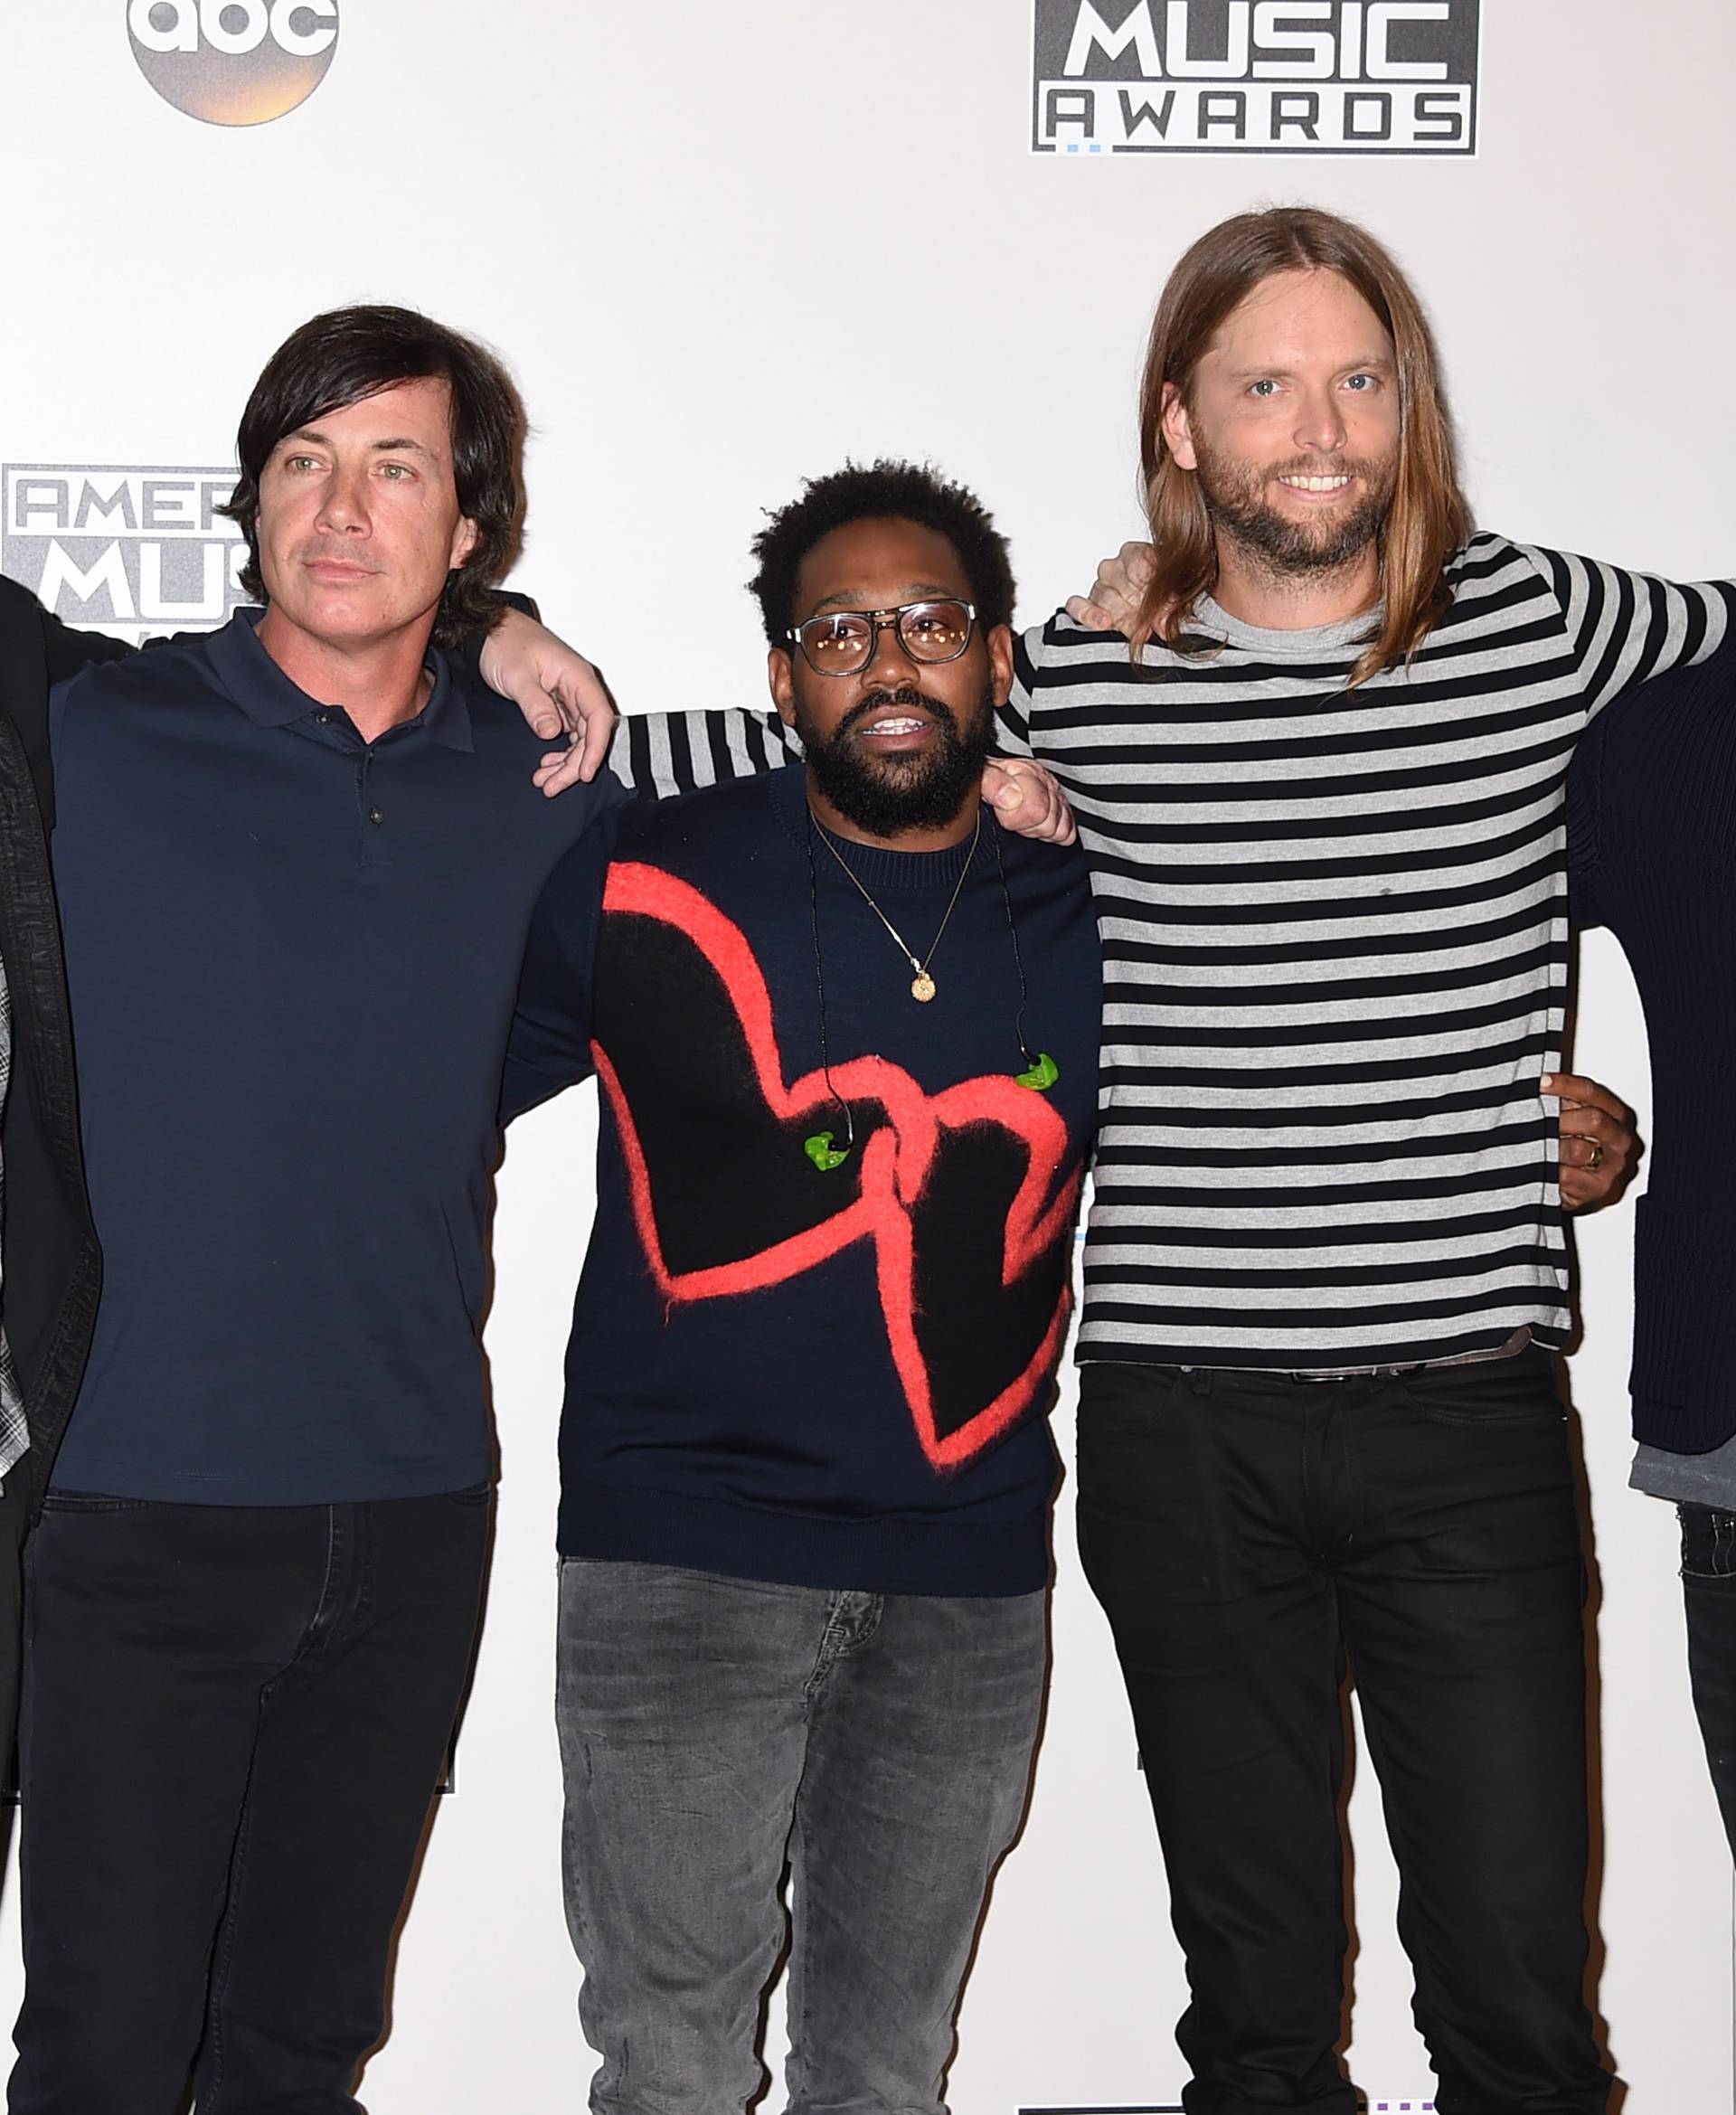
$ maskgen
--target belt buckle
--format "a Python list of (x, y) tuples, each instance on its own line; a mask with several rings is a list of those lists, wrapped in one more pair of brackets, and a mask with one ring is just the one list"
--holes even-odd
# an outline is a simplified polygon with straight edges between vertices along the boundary
[(1284, 1376), (1294, 1383), (1316, 1384), (1358, 1379), (1383, 1380), (1399, 1377), (1423, 1370), (1428, 1361), (1401, 1365), (1384, 1365), (1356, 1369), (1346, 1369), (1319, 1372), (1292, 1370)]

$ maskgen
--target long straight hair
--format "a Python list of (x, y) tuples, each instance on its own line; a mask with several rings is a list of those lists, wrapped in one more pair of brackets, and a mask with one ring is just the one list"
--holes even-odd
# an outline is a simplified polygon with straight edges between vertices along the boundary
[(1398, 463), (1392, 503), (1379, 541), (1382, 620), (1353, 671), (1352, 686), (1409, 659), (1449, 605), (1444, 567), (1471, 534), (1473, 519), (1459, 486), (1455, 444), (1433, 338), (1420, 303), (1395, 260), (1368, 232), (1347, 220), (1314, 208), (1289, 207), (1247, 212), (1217, 224), (1192, 246), (1169, 276), (1154, 319), (1140, 393), (1141, 467), (1156, 565), (1131, 631), (1135, 660), (1153, 637), (1180, 653), (1209, 651), (1211, 643), (1187, 637), (1185, 626), (1194, 605), (1217, 584), (1218, 561), (1214, 533), (1198, 478), (1175, 463), (1162, 430), (1165, 387), (1172, 385), (1191, 411), (1198, 367), (1227, 318), (1255, 288), (1275, 274), (1310, 269), (1335, 271), (1364, 299), (1394, 345), (1400, 410)]

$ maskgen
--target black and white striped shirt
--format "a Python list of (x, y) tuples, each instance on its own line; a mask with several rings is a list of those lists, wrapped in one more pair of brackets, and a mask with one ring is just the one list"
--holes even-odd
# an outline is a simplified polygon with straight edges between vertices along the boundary
[[(1086, 1248), (1080, 1358), (1324, 1371), (1444, 1358), (1499, 1346), (1522, 1325), (1557, 1345), (1570, 1327), (1554, 1104), (1538, 1094), (1540, 1074), (1559, 1068), (1567, 968), (1562, 790), (1573, 744), (1590, 715), (1631, 685), (1719, 647), (1736, 615), (1736, 590), (1670, 585), (1484, 533), (1448, 568), (1454, 604), (1410, 665), (1346, 691), (1369, 620), (1299, 631), (1259, 630), (1206, 603), (1194, 628), (1219, 643), (1204, 660), (1152, 647), (1136, 669), (1124, 639), (1054, 619), (1022, 640), (1006, 738), (1052, 768), (1070, 795), (1090, 861), (1105, 957), (1103, 1116)], [(664, 791), (787, 760), (792, 745), (774, 717), (694, 713), (627, 722), (618, 769)]]

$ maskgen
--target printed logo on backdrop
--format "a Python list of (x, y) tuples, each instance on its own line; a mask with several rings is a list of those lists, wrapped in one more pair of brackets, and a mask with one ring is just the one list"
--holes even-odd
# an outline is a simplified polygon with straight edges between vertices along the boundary
[(215, 628), (245, 597), (238, 582), (247, 550), (237, 526), (216, 513), (234, 488), (234, 469), (19, 464), (0, 467), (0, 571), (31, 590), (51, 611), (75, 628), (100, 629), (135, 643), (166, 632)]
[(1481, 0), (1035, 0), (1033, 150), (1077, 155), (1172, 153), (1472, 155), (1476, 149)]
[(246, 127), (268, 123), (299, 107), (317, 88), (331, 66), (339, 32), (337, 0), (127, 0), (127, 21), (134, 55), (147, 81), (165, 100), (191, 117), (220, 126)]

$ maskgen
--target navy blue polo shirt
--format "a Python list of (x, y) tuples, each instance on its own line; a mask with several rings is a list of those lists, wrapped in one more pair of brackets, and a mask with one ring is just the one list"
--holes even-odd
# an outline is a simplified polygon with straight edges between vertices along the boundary
[(365, 743), (346, 716), (299, 691), (259, 645), (252, 610), (209, 638), (84, 671), (55, 693), (52, 733), (59, 812), (53, 847), (75, 1029), (89, 1185), (106, 1264), (103, 1298), (88, 1373), (53, 1477), (56, 1489), (218, 1504), (317, 1504), (431, 1495), (476, 1484), (492, 1474), (493, 1452), (479, 1342), (497, 1100), (524, 935), (542, 883), (594, 816), (625, 796), (609, 779), (547, 800), (530, 781), (542, 745), (517, 712), (435, 654), (429, 702), (414, 719)]

